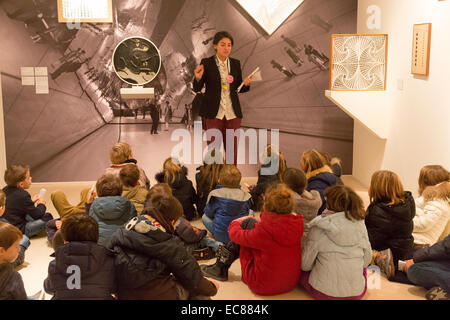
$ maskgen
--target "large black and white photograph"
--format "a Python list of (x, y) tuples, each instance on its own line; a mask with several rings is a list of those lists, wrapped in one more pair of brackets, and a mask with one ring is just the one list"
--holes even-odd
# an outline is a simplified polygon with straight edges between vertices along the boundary
[[(52, 0), (0, 0), (0, 21), (1, 48), (0, 65), (3, 96), (7, 164), (21, 163), (30, 165), (35, 182), (96, 180), (99, 172), (109, 164), (108, 150), (115, 142), (124, 141), (130, 144), (140, 165), (152, 176), (176, 143), (170, 140), (172, 131), (178, 128), (191, 129), (199, 116), (202, 94), (195, 92), (193, 87), (194, 71), (203, 59), (214, 55), (213, 36), (224, 29), (233, 36), (234, 42), (230, 56), (239, 60), (243, 79), (259, 66), (263, 80), (252, 82), (250, 91), (239, 94), (243, 129), (280, 129), (280, 148), (289, 166), (298, 167), (302, 151), (314, 148), (342, 159), (343, 173), (350, 173), (352, 167), (353, 119), (325, 97), (329, 78), (330, 34), (350, 34), (356, 32), (357, 0), (300, 0), (269, 34), (237, 1), (201, 0), (113, 0), (113, 23), (58, 23), (57, 2)], [(48, 67), (48, 94), (37, 94), (34, 85), (22, 85), (21, 71), (22, 67)], [(147, 99), (124, 99), (120, 93), (121, 88), (137, 85), (154, 89), (154, 95)], [(241, 166), (241, 170), (250, 174), (257, 166)], [(194, 174), (196, 164), (189, 167)], [(277, 13), (266, 11), (268, 15)]]

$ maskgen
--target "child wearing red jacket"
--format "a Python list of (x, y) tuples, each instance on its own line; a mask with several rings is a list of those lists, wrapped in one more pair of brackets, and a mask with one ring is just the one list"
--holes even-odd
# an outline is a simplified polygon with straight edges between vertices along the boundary
[(294, 197), (292, 192), (284, 183), (270, 186), (265, 193), (263, 210), (258, 221), (252, 217), (245, 217), (232, 221), (228, 229), (231, 242), (225, 247), (221, 246), (217, 254), (218, 258), (216, 264), (212, 266), (202, 266), (202, 270), (206, 276), (213, 276), (213, 268), (223, 268), (227, 272), (233, 261), (240, 257), (242, 280), (255, 293), (261, 295), (274, 295), (288, 292), (295, 288), (299, 282), (301, 270), (301, 239), (304, 227), (303, 216), (293, 213)]

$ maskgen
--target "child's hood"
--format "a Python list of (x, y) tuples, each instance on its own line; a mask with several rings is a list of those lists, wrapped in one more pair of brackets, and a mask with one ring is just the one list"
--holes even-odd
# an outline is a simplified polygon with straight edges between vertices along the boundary
[(339, 246), (354, 246), (362, 243), (362, 239), (366, 238), (367, 231), (365, 227), (364, 220), (350, 220), (346, 218), (344, 212), (340, 212), (325, 216), (320, 215), (312, 220), (309, 225), (310, 228), (319, 228), (328, 238)]
[(97, 243), (87, 241), (76, 242), (71, 242), (59, 247), (55, 253), (56, 268), (59, 273), (68, 274), (68, 268), (75, 266), (80, 269), (82, 278), (98, 273), (105, 264), (107, 257), (112, 256), (111, 252), (102, 246), (95, 244)]
[(122, 218), (126, 217), (127, 221), (130, 217), (129, 213), (132, 213), (134, 206), (127, 198), (120, 196), (110, 196), (106, 197), (100, 197), (95, 199), (89, 211), (92, 212), (100, 219), (104, 221), (113, 220), (119, 220)]
[(208, 202), (211, 197), (224, 198), (233, 200), (238, 201), (248, 201), (251, 197), (251, 195), (247, 192), (239, 188), (231, 188), (223, 187), (222, 185), (218, 185), (217, 184), (216, 189), (212, 190), (208, 196)]

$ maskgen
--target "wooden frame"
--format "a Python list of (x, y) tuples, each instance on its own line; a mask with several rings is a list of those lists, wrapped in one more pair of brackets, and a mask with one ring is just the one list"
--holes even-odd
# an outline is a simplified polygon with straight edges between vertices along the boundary
[[(388, 34), (330, 34), (330, 50), (329, 73), (329, 90), (332, 91), (382, 91), (386, 90), (387, 71), (388, 55)], [(369, 89), (365, 90), (339, 89), (333, 88), (333, 59), (334, 54), (333, 49), (333, 42), (335, 36), (357, 36), (361, 37), (364, 36), (381, 36), (385, 37), (385, 55), (384, 78), (384, 85), (382, 89)]]
[(431, 43), (431, 23), (425, 23), (421, 24), (415, 24), (413, 28), (413, 41), (412, 48), (411, 71), (412, 74), (428, 76), (429, 72), (430, 53)]
[[(63, 10), (63, 1), (65, 0), (57, 0), (58, 18), (58, 22), (63, 23), (72, 22), (81, 22), (102, 23), (111, 23), (113, 22), (112, 11), (112, 0), (105, 0), (103, 1), (107, 2), (108, 8), (108, 16), (105, 18), (81, 18), (83, 17), (65, 18), (63, 15), (64, 11)], [(84, 0), (87, 1), (98, 1), (96, 0)]]

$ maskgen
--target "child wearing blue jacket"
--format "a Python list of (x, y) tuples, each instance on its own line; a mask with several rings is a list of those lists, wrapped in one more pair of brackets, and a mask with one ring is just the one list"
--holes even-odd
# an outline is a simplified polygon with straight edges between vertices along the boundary
[(209, 193), (202, 221), (206, 228), (213, 236), (216, 240), (225, 244), (229, 242), (228, 227), (233, 220), (249, 215), (249, 213), (253, 213), (250, 209), (250, 204), (251, 194), (240, 189), (241, 173), (236, 166), (226, 164), (222, 170), (219, 177), (219, 183), (214, 190)]

